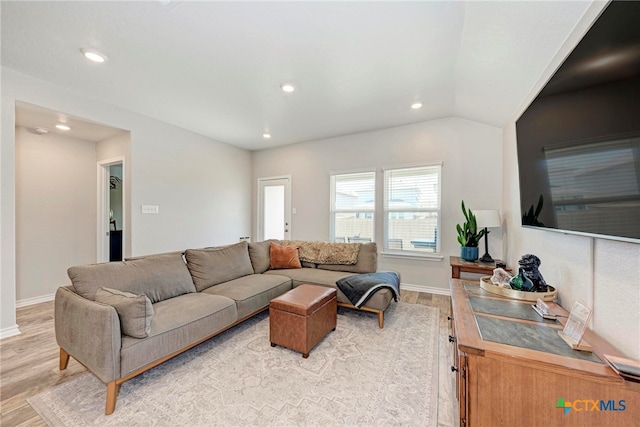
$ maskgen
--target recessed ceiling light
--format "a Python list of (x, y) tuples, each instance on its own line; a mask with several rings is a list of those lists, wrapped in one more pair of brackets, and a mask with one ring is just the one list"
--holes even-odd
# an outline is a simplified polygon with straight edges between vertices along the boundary
[(281, 85), (281, 89), (285, 92), (290, 93), (294, 91), (296, 87), (289, 83), (286, 83)]
[(423, 104), (419, 102), (416, 102), (411, 105), (412, 110), (413, 109), (420, 109), (423, 105)]
[(39, 135), (45, 135), (49, 133), (49, 129), (42, 127), (36, 127), (34, 128), (28, 128), (27, 130), (32, 133)]
[(102, 53), (92, 49), (81, 48), (83, 49), (80, 49), (81, 52), (85, 57), (93, 62), (99, 63), (103, 63), (107, 61), (108, 58), (103, 54)]
[(71, 129), (69, 126), (62, 124), (58, 124), (57, 123), (56, 128), (60, 130), (67, 131)]
[(271, 134), (267, 133), (263, 133), (262, 137), (265, 139), (269, 139), (271, 138)]

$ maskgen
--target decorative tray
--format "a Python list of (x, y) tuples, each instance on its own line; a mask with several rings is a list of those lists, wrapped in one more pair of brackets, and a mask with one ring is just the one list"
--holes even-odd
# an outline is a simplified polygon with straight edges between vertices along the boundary
[(509, 298), (520, 300), (535, 302), (539, 299), (546, 301), (554, 301), (557, 297), (557, 290), (553, 287), (548, 285), (548, 292), (530, 292), (504, 288), (493, 284), (490, 279), (490, 276), (483, 276), (480, 280), (480, 287), (489, 292)]

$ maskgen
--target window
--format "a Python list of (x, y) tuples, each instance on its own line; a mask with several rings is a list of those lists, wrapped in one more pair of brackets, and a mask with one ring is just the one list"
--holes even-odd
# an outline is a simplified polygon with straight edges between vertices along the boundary
[(331, 175), (331, 240), (335, 242), (367, 242), (374, 241), (375, 199), (375, 172), (365, 172)]
[(433, 253), (439, 252), (439, 236), (438, 232), (440, 217), (440, 199), (441, 165), (434, 165), (387, 169), (384, 172), (384, 250), (416, 251)]

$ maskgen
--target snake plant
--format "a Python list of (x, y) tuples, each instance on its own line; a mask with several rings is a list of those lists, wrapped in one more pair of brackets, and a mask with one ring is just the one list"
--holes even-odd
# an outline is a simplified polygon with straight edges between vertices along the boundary
[(478, 230), (476, 218), (470, 209), (466, 209), (464, 201), (462, 201), (461, 205), (463, 213), (465, 217), (465, 222), (461, 225), (457, 223), (456, 227), (458, 234), (457, 239), (461, 246), (466, 247), (478, 247), (480, 240), (484, 236), (486, 229), (482, 229)]

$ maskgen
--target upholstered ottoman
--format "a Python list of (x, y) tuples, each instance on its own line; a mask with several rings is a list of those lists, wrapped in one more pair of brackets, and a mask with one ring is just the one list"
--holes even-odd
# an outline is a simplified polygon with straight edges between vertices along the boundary
[(270, 301), (269, 309), (270, 323), (270, 339), (272, 347), (279, 345), (302, 353), (303, 358), (307, 358), (312, 348), (330, 332), (336, 328), (337, 314), (337, 294), (335, 289), (316, 285), (303, 284)]

